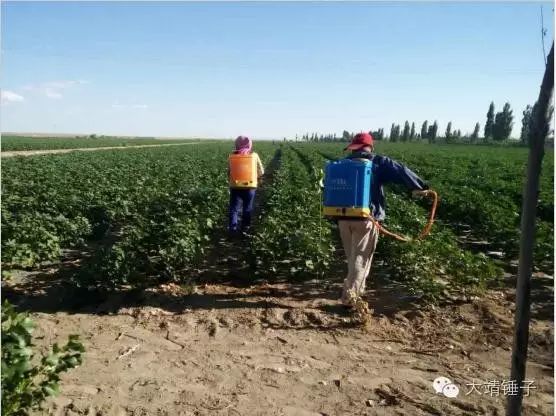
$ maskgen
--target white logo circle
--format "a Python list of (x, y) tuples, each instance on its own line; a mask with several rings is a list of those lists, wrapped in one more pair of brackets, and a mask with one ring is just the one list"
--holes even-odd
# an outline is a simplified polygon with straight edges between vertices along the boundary
[(459, 392), (459, 388), (454, 384), (446, 384), (442, 390), (443, 395), (449, 398), (454, 398), (458, 396)]
[(436, 393), (442, 393), (443, 389), (446, 385), (448, 385), (452, 384), (451, 380), (445, 377), (441, 376), (442, 377), (437, 377), (433, 382), (433, 387)]

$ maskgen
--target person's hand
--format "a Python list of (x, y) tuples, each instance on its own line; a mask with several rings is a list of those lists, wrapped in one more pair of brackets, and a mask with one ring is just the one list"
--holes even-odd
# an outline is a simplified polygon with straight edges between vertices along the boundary
[(412, 197), (415, 198), (425, 196), (429, 195), (428, 194), (428, 190), (416, 190), (412, 191)]
[(374, 225), (374, 221), (373, 221), (370, 219), (368, 219), (365, 224), (365, 227), (367, 231), (369, 231), (373, 229)]

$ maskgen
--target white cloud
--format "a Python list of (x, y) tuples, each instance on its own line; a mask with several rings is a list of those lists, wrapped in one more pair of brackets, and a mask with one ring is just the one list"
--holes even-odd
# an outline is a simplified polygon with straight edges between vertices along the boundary
[(59, 99), (63, 97), (63, 91), (75, 86), (89, 83), (89, 81), (83, 80), (58, 80), (56, 81), (50, 81), (38, 84), (24, 86), (23, 89), (29, 91), (35, 91), (45, 95), (47, 97), (53, 99)]
[(24, 97), (12, 91), (6, 90), (2, 90), (0, 93), (1, 103), (4, 104), (11, 102), (20, 102), (24, 101)]

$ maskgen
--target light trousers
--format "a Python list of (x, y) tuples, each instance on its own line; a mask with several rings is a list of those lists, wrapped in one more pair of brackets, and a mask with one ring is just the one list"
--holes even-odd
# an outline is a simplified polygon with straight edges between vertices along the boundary
[(374, 253), (378, 241), (379, 231), (378, 227), (371, 221), (357, 220), (339, 220), (338, 224), (343, 247), (347, 257), (348, 267), (348, 273), (344, 283), (341, 302), (345, 304), (349, 303), (348, 291), (352, 291), (356, 296), (362, 296), (365, 290), (367, 277), (369, 274)]

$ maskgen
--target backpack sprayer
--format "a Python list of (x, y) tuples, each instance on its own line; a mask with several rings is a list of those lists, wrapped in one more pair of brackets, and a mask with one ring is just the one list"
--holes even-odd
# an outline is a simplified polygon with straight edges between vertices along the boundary
[(238, 154), (233, 154), (229, 156), (229, 173), (230, 187), (242, 189), (257, 188), (257, 160), (253, 154), (248, 154), (244, 155)]
[(325, 217), (338, 219), (345, 218), (364, 218), (372, 221), (381, 233), (399, 241), (408, 242), (425, 238), (430, 232), (434, 221), (438, 199), (436, 191), (430, 190), (419, 191), (421, 195), (432, 198), (432, 205), (427, 223), (416, 238), (405, 237), (389, 231), (381, 225), (372, 215), (370, 210), (372, 173), (373, 162), (365, 159), (344, 159), (337, 161), (328, 161), (326, 165), (324, 180), (320, 182), (324, 189), (324, 197), (322, 203), (322, 212)]

